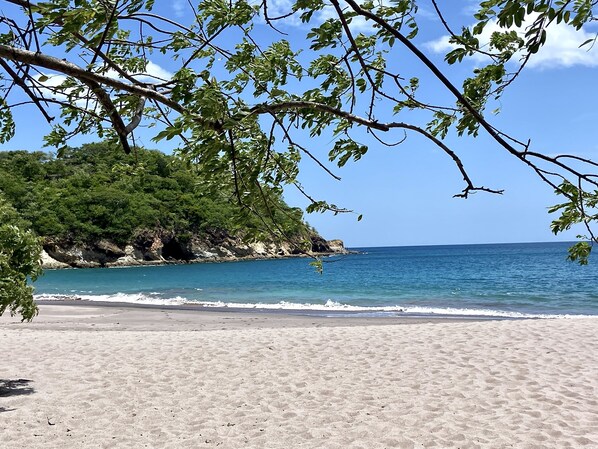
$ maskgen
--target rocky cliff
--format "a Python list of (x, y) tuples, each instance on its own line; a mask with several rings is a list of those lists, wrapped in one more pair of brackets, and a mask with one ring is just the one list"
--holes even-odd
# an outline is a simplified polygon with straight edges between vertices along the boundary
[[(229, 261), (244, 259), (282, 258), (302, 255), (301, 251), (288, 243), (279, 244), (264, 242), (256, 242), (248, 243), (223, 231), (215, 230), (202, 235), (182, 236), (156, 231), (139, 233), (129, 245), (119, 245), (107, 240), (84, 244), (70, 240), (56, 240), (46, 239), (43, 246), (42, 263), (46, 269), (75, 267), (79, 268), (148, 265), (175, 263), (187, 263)], [(346, 253), (342, 240), (325, 241), (322, 237), (315, 235), (311, 237), (311, 252), (318, 254)]]

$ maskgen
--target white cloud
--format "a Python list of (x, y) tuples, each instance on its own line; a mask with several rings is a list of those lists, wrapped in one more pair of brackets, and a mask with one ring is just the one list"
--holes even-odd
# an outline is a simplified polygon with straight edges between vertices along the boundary
[(172, 2), (172, 6), (175, 16), (179, 18), (180, 18), (184, 17), (186, 10), (186, 6), (183, 0), (175, 0)]
[[(146, 68), (146, 71), (142, 73), (131, 73), (130, 75), (136, 79), (141, 82), (149, 83), (153, 83), (165, 81), (170, 80), (173, 76), (173, 74), (152, 61), (148, 61)], [(105, 74), (106, 77), (117, 79), (122, 79), (118, 73), (110, 68)]]
[[(288, 0), (269, 0), (267, 3), (268, 16), (272, 18), (288, 14), (293, 10), (294, 1)], [(249, 2), (256, 5), (258, 4), (261, 5), (261, 1), (257, 0), (253, 0)]]
[[(374, 22), (368, 21), (365, 17), (361, 16), (353, 17), (348, 25), (351, 32), (356, 34), (360, 32), (366, 33), (373, 33), (374, 30), (373, 27)], [(329, 19), (334, 19), (338, 20), (338, 15), (336, 9), (331, 5), (327, 5), (320, 13), (318, 19), (322, 22)], [(385, 0), (380, 0), (381, 5)]]
[(427, 20), (431, 20), (436, 21), (438, 20), (438, 16), (436, 12), (432, 10), (425, 7), (421, 6), (418, 5), (417, 16)]
[[(67, 76), (60, 74), (44, 74), (42, 73), (34, 77), (37, 82), (35, 85), (37, 90), (42, 94), (44, 98), (65, 103), (73, 102), (68, 95), (72, 94), (75, 88), (69, 88), (57, 90), (56, 88), (67, 80)], [(86, 90), (78, 95), (78, 99), (74, 100), (74, 105), (80, 108), (90, 110), (92, 111), (97, 109), (98, 103), (90, 93), (88, 87)], [(89, 98), (84, 97), (89, 94)]]
[[(42, 93), (44, 97), (64, 102), (68, 100), (68, 90), (64, 93), (56, 91), (56, 87), (61, 85), (67, 78), (65, 75), (59, 74), (42, 73), (34, 77), (37, 81), (36, 86)], [(137, 80), (148, 83), (164, 81), (172, 79), (173, 74), (155, 63), (149, 61), (146, 68), (146, 72), (142, 74), (135, 74), (134, 76)], [(85, 100), (77, 100), (75, 104), (81, 107), (87, 106), (92, 109), (95, 108), (95, 103), (90, 103)], [(104, 75), (110, 78), (121, 79), (119, 75), (116, 71), (110, 70)]]
[(38, 82), (34, 85), (41, 93), (45, 98), (52, 99), (60, 101), (67, 101), (68, 99), (67, 95), (62, 93), (55, 90), (55, 88), (65, 82), (67, 78), (65, 75), (45, 74), (42, 73), (33, 77)]
[(563, 24), (560, 24), (548, 30), (546, 43), (543, 49), (530, 60), (530, 67), (536, 67), (547, 68), (560, 66), (565, 67), (570, 67), (576, 65), (580, 65), (592, 67), (598, 66), (598, 47), (592, 47), (586, 46), (579, 48), (580, 45), (586, 41), (595, 37), (595, 33), (589, 33), (583, 29), (577, 31), (570, 27)]
[[(596, 34), (584, 29), (578, 31), (563, 23), (558, 24), (554, 23), (547, 28), (547, 35), (546, 42), (537, 54), (532, 55), (527, 65), (529, 67), (543, 69), (574, 66), (578, 65), (592, 67), (598, 66), (598, 46), (586, 46), (579, 48), (586, 40), (595, 38)], [(427, 43), (426, 47), (436, 53), (445, 53), (456, 47), (449, 43), (449, 36), (445, 35), (438, 39)], [(490, 22), (479, 37), (481, 43), (488, 45), (492, 33), (498, 31), (506, 31), (495, 22)], [(475, 62), (488, 62), (488, 57), (476, 53), (472, 58)], [(519, 28), (514, 28), (523, 38), (526, 28), (526, 23)], [(534, 17), (529, 17), (528, 23), (532, 23)]]
[(58, 74), (60, 75), (48, 74), (40, 74), (35, 76), (34, 75), (34, 79), (50, 89), (60, 85), (68, 78), (64, 75)]
[(462, 8), (461, 10), (461, 14), (470, 17), (472, 16), (478, 12), (480, 8), (479, 1), (477, 0), (469, 0)]
[(147, 82), (164, 81), (172, 79), (173, 74), (150, 60), (147, 65), (145, 74), (136, 75), (136, 78), (143, 82)]
[(446, 53), (456, 48), (456, 45), (449, 43), (449, 35), (445, 35), (435, 40), (431, 41), (425, 43), (424, 46), (430, 50), (435, 53)]

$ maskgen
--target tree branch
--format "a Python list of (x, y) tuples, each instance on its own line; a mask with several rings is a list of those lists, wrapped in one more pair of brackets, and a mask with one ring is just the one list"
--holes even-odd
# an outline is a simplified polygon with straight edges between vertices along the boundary
[(258, 104), (249, 109), (250, 113), (260, 114), (265, 113), (272, 113), (286, 110), (309, 109), (313, 109), (329, 113), (342, 118), (346, 119), (351, 122), (360, 124), (365, 126), (383, 131), (387, 131), (391, 128), (387, 125), (374, 120), (370, 120), (336, 108), (325, 104), (308, 101), (286, 101), (284, 102), (270, 104), (264, 103)]
[(502, 194), (504, 190), (499, 190), (483, 187), (476, 187), (471, 180), (462, 162), (455, 152), (450, 149), (446, 144), (427, 131), (417, 126), (405, 123), (393, 123), (388, 125), (391, 128), (398, 128), (409, 129), (422, 135), (442, 149), (446, 154), (450, 156), (453, 161), (458, 168), (466, 184), (466, 188), (459, 194), (454, 195), (454, 197), (467, 198), (470, 193), (476, 191), (483, 191), (498, 194)]
[(88, 71), (68, 61), (43, 54), (38, 54), (30, 51), (4, 45), (0, 43), (0, 58), (37, 66), (56, 71), (66, 75), (71, 76), (83, 82), (88, 81), (94, 82), (117, 89), (158, 101), (180, 113), (185, 113), (186, 111), (180, 104), (152, 89), (132, 84), (128, 84), (119, 80)]
[(10, 66), (5, 60), (0, 59), (0, 64), (5, 71), (10, 75), (16, 85), (18, 85), (31, 99), (36, 106), (40, 111), (48, 123), (52, 122), (54, 118), (50, 116), (44, 108), (39, 100), (33, 93), (24, 81)]

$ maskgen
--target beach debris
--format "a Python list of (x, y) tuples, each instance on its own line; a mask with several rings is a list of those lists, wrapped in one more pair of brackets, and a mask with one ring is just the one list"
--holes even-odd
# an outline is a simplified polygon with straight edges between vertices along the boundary
[(53, 426), (56, 424), (52, 422), (51, 421), (49, 417), (48, 417), (47, 416), (47, 421), (48, 425)]

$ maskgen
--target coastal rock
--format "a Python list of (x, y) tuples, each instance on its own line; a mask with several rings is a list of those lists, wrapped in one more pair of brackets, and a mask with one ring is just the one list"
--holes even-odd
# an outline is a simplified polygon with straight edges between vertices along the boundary
[(328, 246), (331, 252), (336, 253), (346, 253), (348, 252), (344, 245), (343, 241), (339, 239), (335, 239), (327, 241)]
[(175, 236), (168, 236), (167, 238), (163, 238), (162, 243), (163, 243), (162, 250), (162, 256), (165, 260), (178, 261), (188, 261), (193, 260), (194, 256), (188, 239)]
[(133, 246), (141, 256), (144, 261), (159, 261), (163, 260), (162, 255), (163, 242), (159, 234), (146, 231), (142, 231), (144, 232), (138, 233), (133, 242)]
[(61, 263), (66, 264), (71, 267), (86, 268), (101, 266), (105, 261), (105, 257), (88, 247), (78, 245), (69, 241), (60, 242), (52, 241), (43, 245), (44, 251), (53, 259)]
[(142, 264), (142, 260), (133, 256), (132, 254), (127, 254), (124, 256), (119, 258), (115, 261), (109, 264), (109, 266), (118, 267), (133, 266), (140, 265)]
[(195, 239), (191, 245), (191, 250), (194, 259), (199, 260), (204, 260), (215, 259), (219, 256), (213, 249), (213, 248), (206, 244), (204, 240), (199, 239)]
[(345, 248), (342, 240), (338, 239), (328, 240), (328, 241), (317, 235), (311, 237), (312, 245), (312, 250), (314, 253), (335, 254), (346, 254), (350, 252)]
[(103, 239), (95, 244), (97, 250), (104, 253), (109, 257), (114, 257), (119, 258), (125, 256), (125, 251), (112, 242)]
[[(206, 262), (215, 261), (231, 261), (243, 259), (268, 259), (304, 255), (298, 248), (287, 242), (280, 243), (266, 242), (248, 242), (219, 230), (210, 230), (202, 235), (178, 235), (161, 231), (146, 231), (139, 232), (130, 244), (120, 245), (105, 239), (86, 244), (70, 240), (60, 241), (45, 241), (44, 248), (43, 268), (88, 267), (115, 267), (172, 263)], [(322, 254), (345, 253), (344, 245), (339, 239), (328, 242), (319, 236), (313, 236), (311, 240), (312, 252)]]
[[(126, 251), (115, 243), (104, 239), (88, 244), (77, 242), (72, 239), (65, 239), (63, 240), (46, 240), (43, 245), (44, 251), (50, 259), (42, 263), (43, 268), (48, 268), (56, 265), (56, 262), (70, 267), (83, 268), (106, 266), (113, 264), (123, 264), (122, 259), (127, 256)], [(137, 258), (136, 254), (128, 254), (133, 258)], [(128, 257), (126, 262), (130, 261)]]
[(67, 264), (59, 261), (53, 258), (44, 250), (42, 250), (41, 257), (41, 263), (43, 268), (48, 269), (55, 269), (68, 268), (71, 266)]
[(311, 237), (311, 243), (312, 249), (311, 247), (312, 252), (319, 253), (326, 253), (330, 252), (330, 246), (329, 246), (327, 241), (320, 236), (316, 235)]

